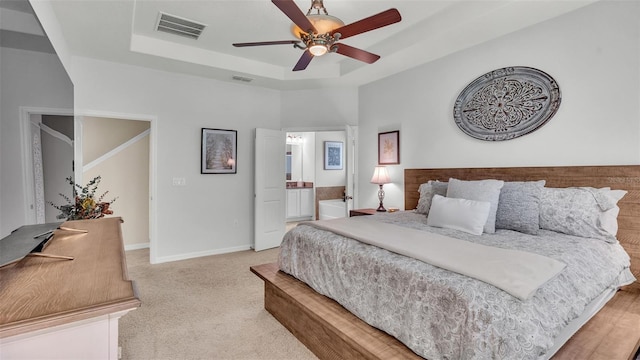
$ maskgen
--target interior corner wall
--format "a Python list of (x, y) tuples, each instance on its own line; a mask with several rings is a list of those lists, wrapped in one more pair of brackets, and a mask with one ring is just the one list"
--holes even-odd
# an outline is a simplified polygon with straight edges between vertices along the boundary
[(358, 119), (358, 87), (349, 87), (347, 88), (329, 88), (306, 90), (291, 90), (282, 92), (282, 124), (283, 128), (299, 129), (306, 128), (319, 129), (317, 128), (343, 127), (346, 125), (357, 125)]
[(67, 73), (71, 76), (71, 55), (60, 25), (58, 21), (50, 1), (43, 1), (29, 0), (29, 2), (40, 23), (45, 31), (48, 39), (55, 50), (59, 60)]
[[(388, 166), (393, 183), (385, 186), (385, 205), (403, 207), (403, 172), (405, 168), (595, 165), (640, 164), (640, 2), (600, 1), (566, 14), (364, 86), (360, 88), (359, 111), (360, 169), (372, 169), (377, 161), (377, 132), (400, 130), (400, 165)], [(465, 135), (453, 121), (453, 106), (458, 95), (473, 80), (490, 71), (509, 66), (527, 66), (537, 68), (550, 74), (559, 84), (562, 100), (558, 111), (550, 121), (533, 133), (507, 141), (481, 141)], [(360, 172), (360, 207), (371, 207), (377, 203), (376, 189), (366, 184), (367, 174)]]
[[(155, 116), (155, 155), (157, 160), (155, 172), (156, 190), (156, 219), (155, 262), (162, 262), (226, 252), (248, 249), (253, 238), (254, 178), (254, 128), (281, 129), (280, 92), (272, 90), (218, 81), (210, 79), (79, 57), (73, 57), (76, 110), (79, 115), (91, 111), (119, 114), (135, 114)], [(200, 174), (201, 128), (237, 130), (237, 174)], [(185, 178), (185, 186), (173, 186), (173, 178)]]
[(0, 152), (1, 156), (0, 165), (0, 237), (6, 236), (13, 230), (27, 223), (26, 211), (29, 206), (26, 201), (26, 183), (22, 161), (22, 138), (20, 120), (20, 106), (71, 110), (73, 106), (73, 85), (56, 54), (52, 54), (2, 47), (0, 51)]

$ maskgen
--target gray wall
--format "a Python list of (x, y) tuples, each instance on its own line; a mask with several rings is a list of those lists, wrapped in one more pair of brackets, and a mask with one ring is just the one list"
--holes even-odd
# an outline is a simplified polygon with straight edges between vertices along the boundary
[(53, 54), (2, 47), (0, 51), (0, 209), (0, 235), (5, 236), (18, 227), (24, 225), (27, 221), (27, 213), (31, 204), (27, 203), (26, 192), (31, 191), (24, 186), (26, 182), (23, 165), (23, 158), (30, 155), (23, 154), (22, 143), (22, 135), (20, 121), (20, 107), (29, 107), (63, 109), (73, 109), (73, 85), (57, 56)]

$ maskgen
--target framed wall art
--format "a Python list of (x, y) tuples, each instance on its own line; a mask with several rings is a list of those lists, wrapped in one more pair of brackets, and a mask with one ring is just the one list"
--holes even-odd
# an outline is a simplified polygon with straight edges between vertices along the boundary
[(237, 159), (236, 155), (237, 151), (237, 130), (229, 130), (202, 128), (201, 143), (201, 174), (236, 174)]
[(343, 170), (343, 142), (329, 141), (324, 141), (324, 170)]
[(391, 132), (378, 133), (378, 165), (387, 165), (400, 164), (399, 135), (399, 131), (389, 131)]
[(501, 141), (513, 139), (534, 132), (549, 121), (556, 114), (561, 102), (561, 94), (559, 86), (555, 79), (548, 74), (538, 69), (527, 67), (515, 66), (495, 70), (481, 76), (470, 83), (459, 95), (454, 106), (454, 121), (463, 133), (477, 139), (487, 141)]

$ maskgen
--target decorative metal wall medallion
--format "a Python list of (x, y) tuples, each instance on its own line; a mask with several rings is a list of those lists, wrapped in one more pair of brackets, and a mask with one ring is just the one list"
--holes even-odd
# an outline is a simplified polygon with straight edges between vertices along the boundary
[(459, 128), (468, 135), (481, 140), (494, 141), (508, 140), (525, 135), (536, 130), (546, 123), (557, 111), (561, 101), (561, 93), (558, 85), (552, 77), (544, 72), (534, 68), (526, 67), (508, 67), (489, 72), (470, 83), (459, 95), (454, 105), (454, 119)]

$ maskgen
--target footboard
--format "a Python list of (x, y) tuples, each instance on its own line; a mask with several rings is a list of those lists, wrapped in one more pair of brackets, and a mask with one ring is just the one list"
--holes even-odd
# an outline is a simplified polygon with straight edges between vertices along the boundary
[(285, 273), (278, 271), (277, 263), (251, 266), (250, 270), (265, 281), (265, 309), (269, 312), (320, 359), (373, 359), (422, 359), (396, 339), (385, 333), (367, 324), (345, 309), (336, 302), (316, 292), (305, 284)]
[[(385, 333), (365, 323), (336, 302), (318, 293), (302, 282), (278, 270), (277, 263), (251, 266), (251, 271), (265, 281), (265, 309), (287, 328), (291, 333), (321, 359), (422, 359), (396, 339)], [(635, 288), (629, 288), (618, 292), (606, 306), (587, 323), (553, 356), (553, 360), (578, 359), (634, 360), (640, 342), (640, 292)]]

